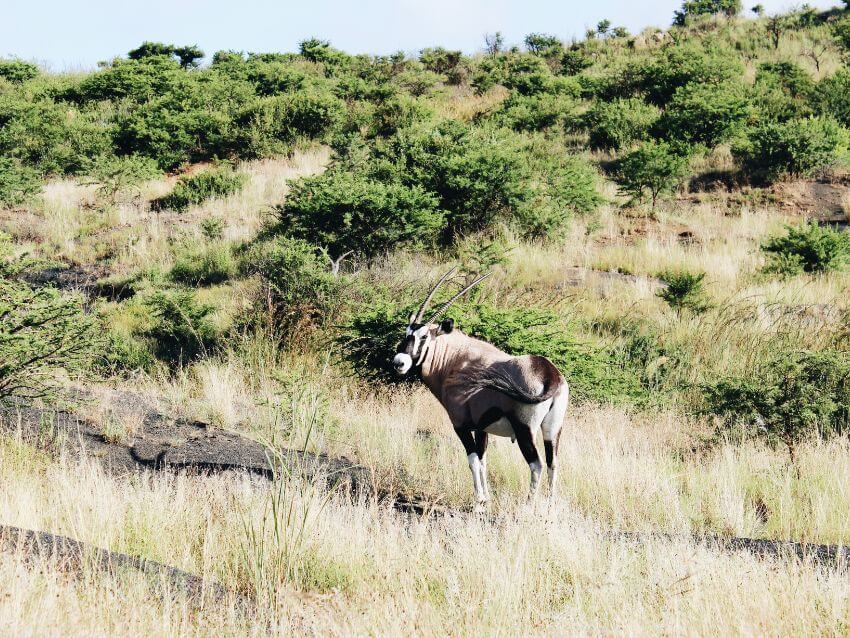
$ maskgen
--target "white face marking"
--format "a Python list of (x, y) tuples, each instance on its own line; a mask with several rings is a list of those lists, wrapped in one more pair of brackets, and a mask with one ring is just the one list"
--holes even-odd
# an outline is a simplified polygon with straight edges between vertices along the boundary
[(421, 365), (424, 359), (427, 354), (431, 339), (431, 335), (427, 324), (416, 328), (411, 324), (406, 329), (406, 338), (413, 337), (413, 346), (410, 350), (411, 354), (403, 353), (396, 354), (393, 360), (393, 364), (396, 371), (399, 375), (403, 375), (410, 371), (414, 364), (415, 359), (415, 365)]
[(395, 355), (393, 362), (393, 366), (398, 374), (403, 375), (407, 373), (411, 368), (413, 364), (411, 357), (405, 353), (400, 353)]

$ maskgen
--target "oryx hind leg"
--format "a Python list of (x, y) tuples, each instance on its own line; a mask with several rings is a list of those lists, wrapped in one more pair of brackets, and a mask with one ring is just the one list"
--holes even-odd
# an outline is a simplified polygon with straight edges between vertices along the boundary
[(542, 468), (538, 452), (534, 442), (534, 430), (531, 426), (514, 416), (512, 414), (509, 418), (519, 447), (522, 454), (529, 467), (531, 473), (529, 499), (534, 497), (538, 489)]
[(554, 397), (553, 402), (541, 425), (544, 442), (544, 447), (548, 474), (549, 496), (550, 503), (555, 497), (557, 490), (557, 460), (560, 436), (569, 402), (569, 391), (567, 385)]

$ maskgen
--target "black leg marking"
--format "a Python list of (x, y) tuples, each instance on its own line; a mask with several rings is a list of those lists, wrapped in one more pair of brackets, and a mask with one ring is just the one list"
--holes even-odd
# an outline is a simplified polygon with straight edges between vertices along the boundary
[(512, 415), (507, 415), (516, 436), (516, 439), (524, 458), (529, 465), (535, 462), (539, 463), (539, 455), (534, 442), (532, 432), (528, 426), (517, 419)]
[(475, 432), (475, 450), (479, 458), (483, 461), (487, 447), (488, 443), (488, 433), (480, 430)]
[(459, 437), (467, 455), (471, 454), (476, 451), (475, 439), (474, 439), (472, 430), (465, 425), (461, 428), (456, 428), (455, 431), (458, 437)]
[(554, 455), (555, 451), (553, 446), (553, 442), (551, 441), (544, 440), (544, 444), (546, 461), (547, 467), (552, 468), (554, 464), (555, 459)]

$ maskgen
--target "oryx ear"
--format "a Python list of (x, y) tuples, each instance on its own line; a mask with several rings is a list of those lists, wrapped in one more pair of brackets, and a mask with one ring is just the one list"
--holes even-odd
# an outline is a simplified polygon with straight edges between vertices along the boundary
[(441, 322), (437, 331), (437, 334), (447, 334), (452, 332), (454, 328), (454, 319), (448, 318)]
[(414, 324), (413, 323), (416, 316), (416, 314), (415, 312), (411, 314), (408, 321), (408, 325)]

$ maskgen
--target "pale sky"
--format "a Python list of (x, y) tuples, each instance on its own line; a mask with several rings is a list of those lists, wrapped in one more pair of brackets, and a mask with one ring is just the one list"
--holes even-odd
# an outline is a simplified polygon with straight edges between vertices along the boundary
[[(86, 2), (69, 0), (3, 0), (0, 15), (0, 57), (17, 57), (38, 62), (54, 70), (83, 69), (126, 52), (145, 40), (198, 45), (210, 56), (219, 49), (260, 52), (295, 51), (299, 41), (313, 36), (332, 41), (333, 45), (348, 52), (384, 54), (400, 50), (411, 53), (427, 46), (440, 45), (473, 53), (482, 47), (484, 33), (502, 31), (507, 44), (519, 44), (529, 32), (545, 32), (569, 40), (606, 18), (634, 33), (647, 26), (667, 27), (681, 1), (651, 0), (647, 2), (610, 0), (576, 2), (548, 0), (300, 0), (92, 0)], [(769, 13), (800, 5), (786, 0), (760, 0)], [(838, 2), (817, 0), (809, 3), (824, 9)], [(746, 15), (758, 0), (744, 0)]]

